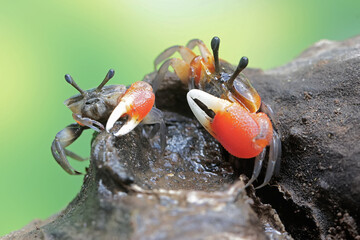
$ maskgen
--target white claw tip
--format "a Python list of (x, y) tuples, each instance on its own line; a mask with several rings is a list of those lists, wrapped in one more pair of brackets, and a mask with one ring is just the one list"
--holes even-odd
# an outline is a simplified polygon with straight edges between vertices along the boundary
[(109, 132), (113, 127), (115, 123), (121, 116), (127, 112), (127, 107), (126, 109), (127, 103), (124, 101), (120, 101), (120, 102), (113, 111), (110, 116), (107, 122), (106, 127), (106, 131)]
[(106, 130), (109, 134), (110, 132), (111, 128), (112, 130), (113, 124), (109, 124), (109, 121), (106, 126)]
[(131, 119), (129, 120), (121, 127), (119, 131), (114, 134), (116, 136), (121, 136), (126, 134), (132, 131), (139, 123), (140, 122), (134, 119)]

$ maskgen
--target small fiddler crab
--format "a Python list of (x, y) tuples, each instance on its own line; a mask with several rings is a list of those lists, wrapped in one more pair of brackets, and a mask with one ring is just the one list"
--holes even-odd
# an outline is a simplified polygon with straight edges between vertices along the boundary
[(92, 89), (85, 91), (78, 86), (70, 75), (65, 75), (65, 80), (76, 89), (80, 92), (80, 93), (66, 100), (64, 104), (72, 111), (72, 115), (76, 123), (71, 124), (56, 134), (54, 141), (52, 142), (51, 151), (55, 159), (62, 168), (68, 173), (72, 175), (82, 174), (73, 168), (68, 161), (67, 156), (79, 161), (87, 160), (87, 158), (83, 158), (73, 152), (66, 149), (66, 147), (73, 143), (81, 134), (84, 130), (90, 128), (98, 132), (104, 131), (105, 129), (109, 132), (113, 127), (116, 121), (123, 117), (127, 116), (127, 120), (114, 135), (119, 136), (125, 135), (134, 129), (140, 122), (143, 124), (157, 124), (161, 127), (154, 127), (149, 136), (153, 137), (159, 129), (160, 133), (160, 146), (163, 153), (165, 146), (165, 125), (163, 119), (163, 113), (158, 109), (154, 107), (155, 97), (151, 85), (142, 81), (135, 82), (127, 89), (122, 85), (114, 85), (104, 86), (114, 75), (114, 70), (110, 69), (105, 78), (97, 88)]
[[(171, 65), (175, 73), (183, 83), (188, 85), (190, 90), (187, 94), (187, 100), (190, 107), (195, 116), (201, 124), (213, 137), (217, 139), (226, 150), (235, 157), (247, 159), (256, 157), (252, 176), (245, 187), (253, 183), (259, 175), (266, 155), (266, 150), (269, 145), (269, 157), (264, 181), (258, 188), (265, 186), (270, 180), (274, 172), (274, 169), (279, 169), (281, 150), (281, 143), (279, 134), (274, 129), (271, 122), (274, 115), (270, 107), (263, 103), (259, 95), (242, 72), (248, 64), (248, 58), (242, 57), (236, 69), (231, 65), (218, 57), (220, 41), (219, 37), (214, 37), (211, 42), (212, 54), (201, 40), (197, 39), (192, 40), (185, 46), (176, 45), (169, 48), (164, 51), (154, 60), (155, 71), (159, 63), (164, 62), (159, 69), (153, 83), (153, 88), (155, 93), (164, 77)], [(191, 50), (198, 46), (200, 53), (199, 57)], [(170, 58), (176, 51), (180, 54), (182, 58)]]

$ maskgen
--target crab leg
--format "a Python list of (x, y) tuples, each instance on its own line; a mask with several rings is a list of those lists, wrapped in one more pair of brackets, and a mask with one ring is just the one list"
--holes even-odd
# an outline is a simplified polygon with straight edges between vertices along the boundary
[(77, 114), (72, 114), (72, 115), (74, 119), (78, 124), (82, 126), (86, 126), (94, 130), (94, 131), (101, 132), (103, 129), (104, 131), (104, 127), (100, 122), (90, 119), (91, 118), (82, 117), (81, 115)]
[(275, 123), (276, 121), (274, 113), (270, 106), (262, 102), (260, 107), (260, 111), (268, 115), (273, 124), (274, 128), (274, 136), (276, 136), (277, 137), (276, 142), (277, 149), (276, 151), (278, 152), (278, 156), (276, 160), (276, 163), (274, 171), (275, 176), (279, 174), (281, 162), (281, 134), (278, 132), (276, 132)]
[(154, 104), (155, 98), (152, 88), (149, 84), (145, 82), (140, 81), (132, 84), (128, 90), (125, 93), (116, 107), (113, 111), (108, 120), (106, 126), (106, 130), (109, 132), (113, 127), (116, 121), (122, 116), (127, 115), (128, 119), (126, 123), (122, 126), (118, 132), (114, 133), (115, 136), (119, 136), (124, 135), (128, 133), (136, 127), (145, 117), (151, 110)]
[(263, 102), (261, 102), (260, 109), (260, 111), (268, 115), (272, 122), (275, 122), (275, 118), (274, 113), (271, 107), (265, 103)]
[(262, 152), (257, 156), (256, 155), (254, 167), (251, 179), (249, 180), (245, 186), (245, 188), (246, 188), (252, 184), (257, 178), (259, 175), (261, 171), (263, 162), (265, 158), (266, 152), (266, 148), (264, 148)]
[(155, 70), (157, 69), (157, 65), (166, 59), (172, 56), (175, 52), (179, 52), (184, 61), (188, 64), (196, 57), (196, 54), (190, 49), (186, 47), (178, 45), (174, 46), (173, 46), (165, 50), (156, 58), (154, 62), (154, 66)]
[(276, 152), (277, 150), (277, 158), (275, 159), (276, 161), (276, 163), (274, 171), (275, 176), (277, 176), (280, 172), (281, 160), (282, 146), (281, 141), (281, 137), (280, 133), (279, 133), (274, 130), (274, 132), (273, 134), (277, 137), (275, 146), (277, 147)]
[(84, 129), (87, 129), (87, 127), (81, 126), (78, 124), (71, 124), (56, 134), (54, 141), (52, 142), (51, 151), (53, 155), (53, 156), (60, 166), (67, 172), (72, 175), (76, 175), (81, 174), (81, 173), (74, 169), (69, 163), (66, 156), (68, 156), (72, 157), (77, 160), (82, 161), (83, 161), (87, 159), (81, 157), (74, 153), (70, 151), (65, 149), (65, 147), (66, 147), (73, 143), (81, 134)]
[(199, 48), (202, 58), (204, 58), (207, 63), (213, 63), (213, 56), (206, 46), (201, 40), (197, 39), (193, 39), (188, 42), (186, 46), (187, 48), (192, 49), (196, 46)]
[(85, 161), (89, 160), (89, 157), (85, 158), (84, 158), (69, 150), (65, 149), (64, 148), (65, 152), (66, 156), (67, 156), (75, 160), (80, 161)]
[(159, 125), (159, 129), (158, 127), (154, 127), (150, 133), (149, 136), (150, 138), (154, 137), (157, 131), (159, 131), (160, 137), (160, 141), (161, 151), (163, 155), (165, 149), (166, 143), (166, 126), (164, 121), (164, 117), (162, 111), (154, 107), (153, 107), (149, 113), (143, 120), (142, 123), (145, 124), (157, 124)]
[(168, 71), (169, 66), (171, 66), (174, 70), (176, 74), (184, 84), (187, 84), (190, 76), (190, 64), (185, 61), (181, 59), (176, 58), (172, 58), (167, 60), (161, 65), (155, 78), (153, 81), (153, 90), (155, 93), (158, 89), (162, 81), (165, 77), (165, 75)]
[(280, 140), (278, 135), (274, 130), (274, 136), (270, 144), (269, 157), (266, 173), (263, 184), (255, 188), (258, 189), (268, 184), (274, 172), (274, 171), (276, 164), (279, 160), (279, 155), (280, 153), (279, 148)]

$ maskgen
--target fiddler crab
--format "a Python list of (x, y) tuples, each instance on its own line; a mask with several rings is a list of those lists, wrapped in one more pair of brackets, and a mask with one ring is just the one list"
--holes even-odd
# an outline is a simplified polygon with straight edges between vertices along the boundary
[(122, 85), (116, 85), (104, 86), (114, 75), (114, 70), (110, 69), (105, 78), (97, 88), (92, 89), (85, 91), (78, 86), (70, 75), (65, 75), (65, 80), (81, 93), (66, 100), (64, 104), (72, 111), (72, 115), (76, 123), (71, 124), (56, 134), (55, 138), (52, 143), (51, 150), (53, 156), (60, 166), (68, 173), (72, 175), (82, 174), (70, 165), (67, 159), (68, 156), (76, 160), (83, 161), (88, 159), (83, 158), (65, 148), (73, 143), (81, 134), (84, 130), (90, 128), (98, 132), (105, 130), (110, 131), (119, 118), (127, 116), (127, 122), (113, 135), (118, 136), (125, 135), (135, 128), (140, 122), (143, 124), (159, 124), (160, 128), (153, 128), (150, 135), (154, 136), (159, 129), (160, 133), (160, 143), (162, 151), (164, 151), (165, 145), (165, 125), (163, 119), (163, 113), (158, 109), (154, 107), (155, 97), (151, 85), (142, 81), (135, 82), (127, 89)]
[[(155, 71), (159, 63), (164, 62), (159, 69), (153, 83), (153, 88), (155, 93), (171, 65), (176, 74), (184, 84), (188, 84), (190, 90), (187, 94), (187, 100), (190, 107), (195, 116), (200, 123), (213, 137), (217, 139), (226, 150), (235, 157), (248, 159), (256, 157), (252, 176), (245, 187), (253, 183), (259, 175), (265, 158), (267, 146), (269, 146), (269, 157), (264, 181), (258, 188), (265, 186), (270, 180), (274, 172), (274, 168), (279, 169), (281, 150), (281, 145), (280, 136), (273, 127), (270, 119), (274, 119), (272, 109), (261, 101), (259, 94), (252, 86), (247, 78), (241, 72), (248, 64), (248, 59), (243, 56), (235, 70), (232, 65), (219, 58), (218, 54), (220, 42), (219, 37), (214, 37), (211, 42), (212, 54), (201, 40), (196, 39), (192, 40), (186, 46), (172, 46), (161, 53), (154, 61)], [(176, 51), (180, 54), (182, 58), (170, 58)], [(200, 56), (198, 56), (192, 51), (196, 46), (199, 48)]]

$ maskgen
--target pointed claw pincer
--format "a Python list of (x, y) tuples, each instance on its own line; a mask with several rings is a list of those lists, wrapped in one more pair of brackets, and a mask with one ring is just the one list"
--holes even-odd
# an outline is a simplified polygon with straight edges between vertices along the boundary
[(273, 134), (272, 124), (266, 114), (262, 113), (251, 113), (239, 104), (231, 102), (227, 100), (218, 98), (201, 90), (193, 89), (187, 93), (187, 100), (191, 109), (198, 120), (211, 135), (217, 139), (230, 154), (240, 158), (252, 158), (260, 154), (266, 146), (270, 144)]
[(106, 126), (106, 130), (109, 132), (113, 127), (116, 121), (121, 117), (127, 115), (128, 119), (126, 123), (113, 135), (118, 136), (124, 135), (128, 133), (132, 130), (143, 120), (153, 107), (155, 100), (155, 96), (152, 89), (151, 85), (143, 81), (139, 81), (132, 84), (130, 87), (120, 99), (118, 104), (111, 114), (107, 122)]

